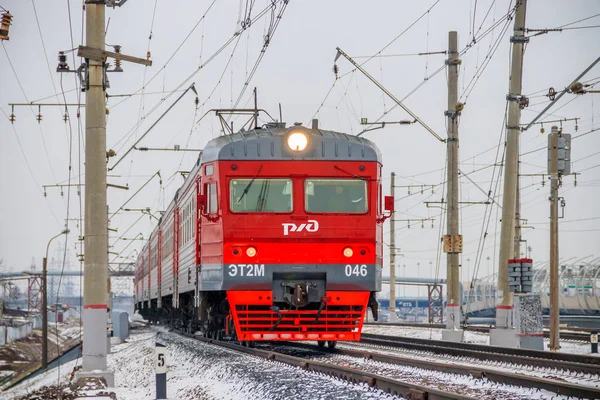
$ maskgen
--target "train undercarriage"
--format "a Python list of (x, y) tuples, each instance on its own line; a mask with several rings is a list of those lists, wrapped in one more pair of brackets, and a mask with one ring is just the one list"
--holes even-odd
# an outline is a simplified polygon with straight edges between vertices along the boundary
[(160, 324), (189, 333), (200, 333), (204, 336), (220, 340), (239, 341), (242, 345), (253, 346), (256, 341), (316, 341), (320, 348), (326, 347), (334, 348), (338, 340), (347, 341), (359, 341), (366, 308), (370, 307), (375, 317), (377, 313), (377, 305), (374, 292), (327, 291), (325, 295), (315, 301), (300, 298), (297, 290), (295, 302), (291, 297), (288, 302), (273, 302), (272, 291), (215, 291), (199, 292), (198, 298), (194, 298), (194, 292), (180, 293), (178, 307), (174, 306), (172, 295), (162, 297), (160, 307), (157, 298), (136, 303), (136, 310), (151, 324)]

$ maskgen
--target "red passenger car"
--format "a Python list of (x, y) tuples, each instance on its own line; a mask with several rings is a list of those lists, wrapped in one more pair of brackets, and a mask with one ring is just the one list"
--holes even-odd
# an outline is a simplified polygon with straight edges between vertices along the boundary
[[(168, 320), (181, 328), (215, 337), (231, 337), (246, 343), (264, 340), (314, 340), (334, 346), (337, 340), (359, 340), (364, 316), (368, 306), (377, 315), (376, 292), (381, 290), (381, 276), (383, 256), (383, 220), (380, 153), (373, 143), (360, 137), (317, 129), (308, 129), (297, 124), (287, 129), (283, 123), (272, 123), (257, 129), (219, 137), (209, 142), (183, 186), (177, 193), (139, 257), (136, 267), (136, 308), (150, 320)], [(386, 209), (391, 210), (394, 202), (386, 197)]]

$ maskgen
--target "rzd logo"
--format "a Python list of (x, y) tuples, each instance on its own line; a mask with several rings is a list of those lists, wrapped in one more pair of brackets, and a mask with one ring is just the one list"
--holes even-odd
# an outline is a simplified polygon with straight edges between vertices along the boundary
[(297, 225), (293, 223), (282, 223), (284, 231), (284, 236), (287, 236), (291, 232), (300, 232), (305, 231), (310, 232), (314, 232), (318, 231), (319, 227), (318, 221), (314, 220), (308, 220), (308, 223), (304, 223)]

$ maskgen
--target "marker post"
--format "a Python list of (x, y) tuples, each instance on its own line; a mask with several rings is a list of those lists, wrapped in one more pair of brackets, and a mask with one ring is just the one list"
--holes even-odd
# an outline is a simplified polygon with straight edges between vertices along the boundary
[(155, 360), (156, 382), (156, 399), (159, 400), (167, 399), (166, 372), (167, 374), (166, 353), (166, 346), (162, 344), (157, 342), (155, 345)]

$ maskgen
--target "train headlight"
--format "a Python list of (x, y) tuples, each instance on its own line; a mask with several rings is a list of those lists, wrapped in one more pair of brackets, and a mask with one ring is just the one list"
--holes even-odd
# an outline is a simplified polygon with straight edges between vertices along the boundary
[(246, 251), (247, 256), (250, 257), (254, 257), (257, 253), (257, 252), (256, 248), (252, 247), (248, 247)]
[(308, 136), (302, 132), (297, 131), (290, 134), (287, 139), (287, 144), (290, 149), (297, 152), (303, 151), (307, 148), (308, 144)]
[(353, 256), (353, 250), (349, 247), (345, 247), (343, 251), (344, 256), (348, 258)]

